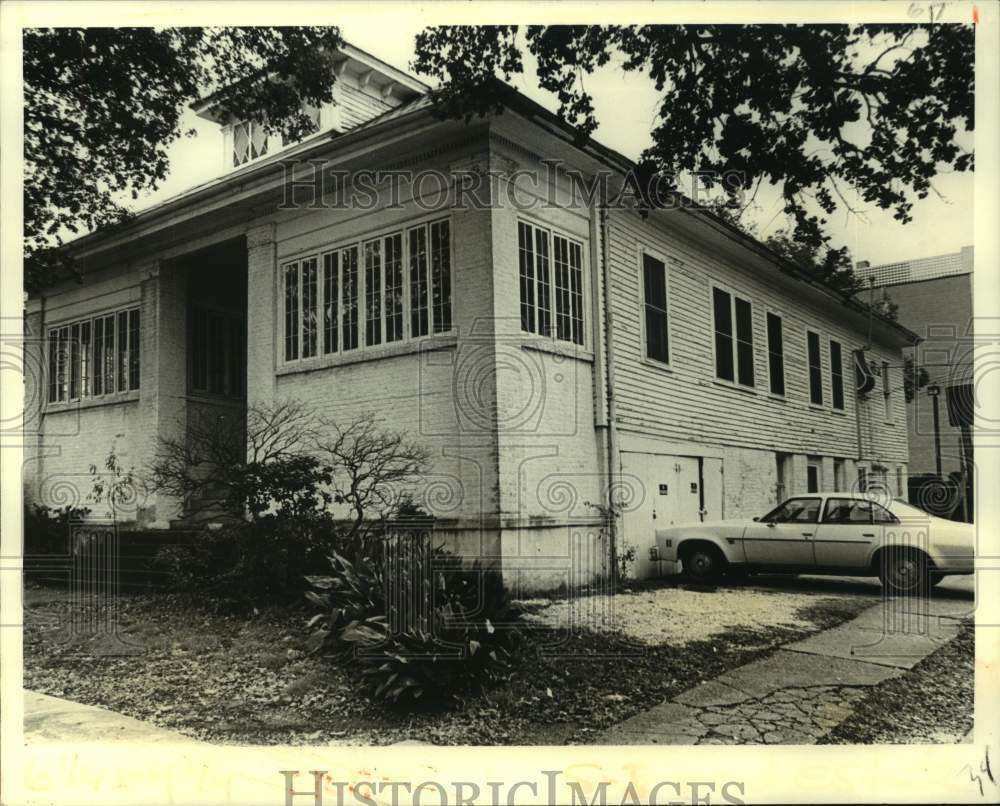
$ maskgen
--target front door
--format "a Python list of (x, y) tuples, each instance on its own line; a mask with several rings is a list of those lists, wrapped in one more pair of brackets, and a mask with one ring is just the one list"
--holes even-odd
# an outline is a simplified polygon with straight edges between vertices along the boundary
[(821, 502), (820, 497), (799, 497), (789, 499), (759, 522), (755, 522), (745, 530), (743, 541), (748, 562), (761, 565), (778, 566), (812, 567), (815, 563), (813, 542), (817, 528)]

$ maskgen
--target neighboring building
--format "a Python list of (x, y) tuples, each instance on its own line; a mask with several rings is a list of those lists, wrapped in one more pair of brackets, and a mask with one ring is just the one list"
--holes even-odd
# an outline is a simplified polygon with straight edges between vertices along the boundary
[[(577, 146), (573, 131), (541, 107), (510, 90), (504, 114), (469, 123), (436, 118), (420, 83), (354, 48), (346, 48), (339, 78), (351, 108), (317, 110), (324, 131), (288, 148), (255, 136), (254, 126), (227, 122), (226, 174), (141, 214), (116, 231), (85, 236), (69, 246), (86, 278), (82, 285), (67, 281), (27, 303), (28, 363), (45, 369), (27, 375), (28, 427), (39, 436), (26, 451), (25, 492), (31, 500), (59, 504), (81, 501), (89, 486), (89, 464), (101, 462), (114, 440), (123, 464), (148, 467), (157, 437), (182, 435), (198, 411), (239, 418), (247, 405), (287, 398), (304, 400), (328, 417), (347, 419), (365, 410), (427, 444), (433, 463), (415, 494), (453, 545), (499, 564), (509, 583), (536, 590), (589, 581), (606, 570), (607, 544), (598, 507), (622, 506), (616, 540), (637, 547), (639, 576), (658, 573), (648, 554), (658, 527), (689, 520), (762, 515), (783, 495), (879, 480), (894, 493), (906, 489), (907, 449), (900, 351), (915, 340), (907, 329), (867, 313), (712, 215), (693, 209), (638, 211), (579, 197), (576, 204), (544, 204), (553, 194), (572, 199), (571, 170), (588, 179), (606, 173), (612, 198), (634, 165), (596, 142)], [(332, 170), (434, 170), (450, 185), (373, 183), (367, 210), (348, 205), (283, 206), (284, 166), (294, 160), (315, 160)], [(160, 496), (138, 501), (131, 516), (147, 526), (165, 527), (182, 515), (180, 502)], [(885, 385), (865, 398), (855, 393), (855, 352), (863, 349), (867, 365), (886, 368)]]
[[(973, 380), (973, 303), (972, 296), (973, 246), (965, 246), (957, 253), (878, 266), (859, 264), (858, 275), (874, 279), (875, 295), (885, 294), (897, 307), (897, 320), (922, 338), (920, 344), (903, 352), (927, 372), (928, 384), (916, 393), (907, 407), (910, 476), (917, 482), (929, 476), (955, 477), (962, 472), (963, 450), (967, 451), (971, 461), (971, 437), (963, 448), (962, 420), (971, 422), (972, 410), (971, 387)], [(932, 508), (938, 505), (949, 512), (955, 508), (953, 497), (945, 498), (940, 488), (931, 487), (924, 496), (924, 504)], [(938, 437), (935, 441), (934, 402), (927, 391), (940, 390), (938, 397)], [(938, 467), (938, 443), (940, 455), (940, 471)]]

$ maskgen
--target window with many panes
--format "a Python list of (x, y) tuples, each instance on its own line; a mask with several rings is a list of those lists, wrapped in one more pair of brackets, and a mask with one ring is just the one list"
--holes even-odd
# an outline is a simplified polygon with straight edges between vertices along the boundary
[(583, 323), (583, 289), (582, 244), (554, 232), (522, 221), (518, 225), (518, 246), (521, 325), (523, 331), (580, 345), (584, 344)]
[(832, 401), (833, 408), (839, 410), (844, 410), (844, 384), (843, 371), (842, 348), (841, 344), (835, 340), (831, 340), (829, 344), (830, 358), (830, 366)]
[(140, 383), (140, 312), (138, 308), (131, 308), (76, 321), (48, 329), (48, 402), (53, 403), (75, 401), (138, 390)]
[(811, 331), (807, 331), (807, 349), (808, 375), (810, 395), (810, 403), (821, 406), (823, 402), (822, 378), (820, 348), (820, 338), (818, 333)]
[(189, 385), (192, 392), (243, 398), (246, 390), (246, 348), (245, 321), (243, 317), (231, 312), (214, 310), (196, 306), (191, 309), (189, 316)]
[(668, 316), (668, 302), (666, 268), (664, 262), (643, 251), (642, 257), (645, 353), (647, 358), (667, 364), (669, 359)]
[(782, 317), (769, 311), (766, 316), (767, 324), (767, 339), (769, 382), (771, 394), (783, 396), (785, 392), (784, 360), (783, 325)]
[(748, 300), (732, 294), (718, 287), (712, 287), (716, 378), (752, 388), (755, 384), (752, 305)]
[(318, 255), (300, 258), (282, 265), (283, 298), (284, 362), (289, 363), (451, 331), (452, 327), (452, 269), (450, 221), (438, 220), (324, 251)]

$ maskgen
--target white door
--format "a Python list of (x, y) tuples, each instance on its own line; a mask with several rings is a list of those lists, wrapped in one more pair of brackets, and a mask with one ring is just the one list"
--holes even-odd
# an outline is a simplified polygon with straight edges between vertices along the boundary
[(788, 500), (765, 521), (752, 523), (745, 531), (743, 542), (748, 562), (761, 565), (780, 566), (810, 567), (815, 564), (813, 540), (817, 530), (821, 500), (819, 497), (795, 497)]
[(873, 508), (883, 509), (872, 502), (863, 500), (831, 497), (826, 501), (821, 522), (817, 528), (814, 540), (817, 565), (849, 569), (857, 569), (865, 567), (870, 553), (875, 543), (881, 524), (875, 524), (882, 516), (873, 516)]
[(720, 519), (722, 515), (722, 480), (721, 459), (701, 459), (694, 457), (646, 453), (622, 452), (623, 480), (627, 486), (630, 478), (640, 481), (643, 492), (623, 514), (623, 526), (619, 541), (635, 547), (637, 555), (632, 574), (638, 578), (670, 573), (675, 569), (662, 567), (660, 562), (649, 560), (649, 549), (656, 544), (656, 530), (684, 523), (699, 523), (702, 519), (702, 509), (706, 512), (705, 519)]

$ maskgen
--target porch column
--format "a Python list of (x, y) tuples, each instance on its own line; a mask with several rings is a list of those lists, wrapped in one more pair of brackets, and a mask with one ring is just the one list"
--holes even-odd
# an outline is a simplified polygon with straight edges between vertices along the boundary
[(275, 225), (270, 222), (247, 229), (246, 237), (248, 282), (247, 288), (247, 407), (273, 401), (275, 396), (277, 291)]
[[(155, 454), (159, 439), (182, 439), (186, 433), (187, 401), (187, 273), (181, 268), (157, 259), (143, 271), (141, 312), (142, 330), (140, 381), (140, 399), (145, 421), (151, 424), (149, 454)], [(182, 517), (182, 503), (178, 498), (156, 493), (148, 500), (145, 518), (151, 528), (168, 528), (170, 521)]]

